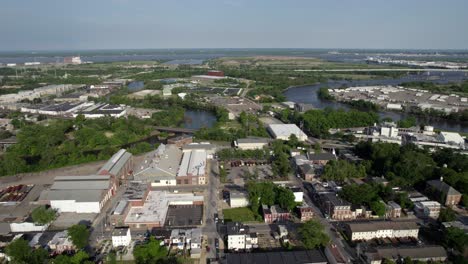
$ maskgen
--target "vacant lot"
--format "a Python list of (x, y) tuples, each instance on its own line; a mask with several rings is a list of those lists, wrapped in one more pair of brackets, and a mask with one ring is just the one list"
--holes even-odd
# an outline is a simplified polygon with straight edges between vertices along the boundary
[(257, 221), (254, 213), (250, 208), (246, 207), (240, 207), (242, 208), (238, 208), (224, 209), (223, 212), (224, 220), (226, 221), (239, 222), (250, 222)]

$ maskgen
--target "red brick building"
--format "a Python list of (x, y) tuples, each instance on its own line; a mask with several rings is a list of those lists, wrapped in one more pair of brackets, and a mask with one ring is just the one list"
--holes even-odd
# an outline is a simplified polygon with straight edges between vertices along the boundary
[(273, 205), (269, 209), (267, 205), (262, 205), (264, 218), (265, 223), (283, 222), (289, 220), (290, 218), (290, 213), (287, 211), (279, 207), (278, 205)]
[(212, 70), (208, 71), (207, 75), (210, 76), (224, 77), (224, 73), (223, 71), (215, 70)]

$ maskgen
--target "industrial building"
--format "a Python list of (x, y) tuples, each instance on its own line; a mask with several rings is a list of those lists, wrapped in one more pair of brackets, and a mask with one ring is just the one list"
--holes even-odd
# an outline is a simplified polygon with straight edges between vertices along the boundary
[(112, 156), (98, 172), (99, 175), (109, 175), (113, 177), (116, 181), (123, 180), (127, 179), (133, 172), (133, 155), (129, 152), (124, 149), (120, 149), (119, 151)]
[(307, 136), (297, 125), (293, 124), (270, 124), (267, 128), (272, 137), (276, 139), (286, 140), (290, 140), (289, 139), (291, 135), (295, 135), (298, 139), (299, 141), (303, 141), (307, 140)]
[(160, 144), (157, 149), (147, 154), (145, 158), (142, 162), (136, 169), (134, 173), (134, 179), (142, 182), (150, 183), (152, 187), (163, 186), (173, 186), (177, 184), (176, 177), (182, 157), (183, 153), (176, 145), (170, 144), (166, 145), (164, 144)]
[(178, 216), (179, 220), (184, 221), (189, 225), (197, 226), (201, 224), (201, 219), (202, 215), (196, 215), (192, 214), (193, 210), (190, 209), (194, 208), (197, 209), (202, 208), (204, 197), (192, 194), (193, 193), (170, 193), (166, 191), (150, 191), (144, 201), (143, 206), (132, 206), (129, 211), (125, 219), (125, 224), (134, 229), (149, 229), (157, 227), (162, 227), (166, 225), (176, 226), (174, 225), (178, 224), (167, 220), (166, 222), (171, 206), (175, 208), (185, 207), (184, 209), (176, 212), (182, 214)]
[(105, 117), (108, 116), (117, 118), (125, 116), (127, 111), (125, 106), (119, 105), (114, 105), (103, 103), (98, 103), (82, 109), (80, 111), (76, 111), (73, 113), (73, 117), (75, 117), (79, 115), (83, 115), (86, 118), (92, 119)]
[(61, 176), (55, 177), (54, 182), (50, 188), (42, 192), (39, 198), (39, 202), (45, 204), (50, 204), (51, 207), (59, 212), (90, 213), (100, 213), (101, 209), (116, 191), (116, 186), (109, 175), (91, 175), (87, 176)]
[(207, 152), (204, 150), (191, 150), (189, 151), (184, 151), (183, 155), (176, 178), (177, 184), (194, 185), (203, 185), (207, 183), (207, 171), (206, 167), (207, 159)]
[(345, 230), (349, 238), (354, 241), (357, 240), (370, 240), (376, 238), (399, 238), (412, 237), (417, 238), (419, 231), (419, 227), (416, 222), (406, 221), (375, 221), (373, 222), (360, 222), (350, 223), (346, 224)]

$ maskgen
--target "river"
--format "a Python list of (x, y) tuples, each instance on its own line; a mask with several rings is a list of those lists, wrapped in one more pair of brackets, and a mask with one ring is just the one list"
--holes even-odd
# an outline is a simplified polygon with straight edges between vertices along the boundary
[[(322, 109), (329, 107), (335, 109), (351, 109), (348, 105), (342, 103), (324, 100), (318, 98), (317, 91), (322, 87), (336, 88), (356, 86), (377, 85), (398, 85), (405, 82), (416, 81), (429, 81), (442, 84), (453, 82), (458, 82), (468, 79), (467, 73), (461, 72), (431, 72), (430, 74), (424, 73), (407, 75), (400, 78), (363, 80), (351, 80), (353, 81), (341, 80), (337, 81), (333, 80), (323, 83), (289, 88), (284, 93), (288, 101), (292, 101), (298, 103), (305, 103), (313, 105), (315, 108)], [(434, 118), (427, 118), (414, 116), (417, 120), (418, 124), (429, 124), (440, 130), (464, 132), (468, 132), (468, 123), (461, 123), (449, 120)], [(412, 116), (405, 113), (395, 112), (383, 111), (378, 113), (381, 118), (389, 117), (396, 121)]]

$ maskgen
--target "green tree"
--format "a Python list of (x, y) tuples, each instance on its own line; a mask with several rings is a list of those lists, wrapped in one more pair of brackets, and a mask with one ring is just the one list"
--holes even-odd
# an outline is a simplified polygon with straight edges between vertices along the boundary
[(375, 214), (381, 217), (385, 215), (386, 209), (385, 204), (382, 202), (378, 201), (374, 201), (370, 203), (370, 206), (371, 210), (375, 212)]
[(220, 167), (219, 172), (220, 180), (223, 184), (224, 183), (227, 181), (227, 174), (228, 176), (226, 169), (224, 167)]
[(276, 193), (276, 202), (280, 207), (289, 211), (291, 211), (296, 205), (295, 199), (294, 195), (292, 191), (283, 187), (278, 186), (275, 191)]
[(288, 157), (285, 153), (279, 153), (279, 154), (275, 156), (272, 166), (272, 169), (275, 175), (283, 177), (287, 176), (288, 174), (291, 170), (291, 168)]
[(5, 249), (6, 254), (11, 258), (13, 263), (30, 263), (28, 262), (32, 251), (28, 244), (28, 242), (22, 238), (18, 238), (10, 243)]
[(31, 216), (34, 222), (34, 223), (42, 225), (48, 224), (55, 220), (56, 216), (56, 211), (51, 208), (46, 208), (46, 206), (39, 206), (32, 211)]
[(438, 220), (441, 222), (448, 222), (455, 221), (457, 217), (455, 211), (448, 207), (446, 208), (441, 209)]
[(325, 234), (324, 228), (321, 223), (316, 220), (309, 220), (302, 225), (298, 230), (305, 248), (312, 249), (327, 246), (330, 241), (330, 239), (326, 233)]
[(325, 165), (324, 172), (322, 178), (329, 180), (337, 181), (342, 183), (346, 180), (352, 178), (364, 178), (366, 175), (366, 170), (364, 166), (360, 164), (356, 165), (345, 160), (332, 160)]
[(296, 135), (295, 134), (291, 134), (288, 141), (288, 145), (295, 148), (296, 147), (300, 144), (300, 143)]
[(68, 234), (73, 243), (76, 247), (80, 249), (86, 247), (88, 244), (89, 236), (90, 234), (88, 229), (86, 225), (81, 224), (77, 224), (68, 228)]
[(135, 260), (137, 264), (156, 263), (160, 263), (160, 261), (166, 260), (168, 252), (165, 246), (161, 246), (161, 241), (157, 240), (153, 237), (151, 237), (148, 243), (141, 245), (137, 245), (134, 249), (133, 253)]
[(448, 227), (445, 233), (445, 242), (444, 240), (445, 245), (451, 248), (453, 248), (460, 252), (464, 252), (465, 249), (468, 245), (468, 235), (461, 229), (453, 227)]

